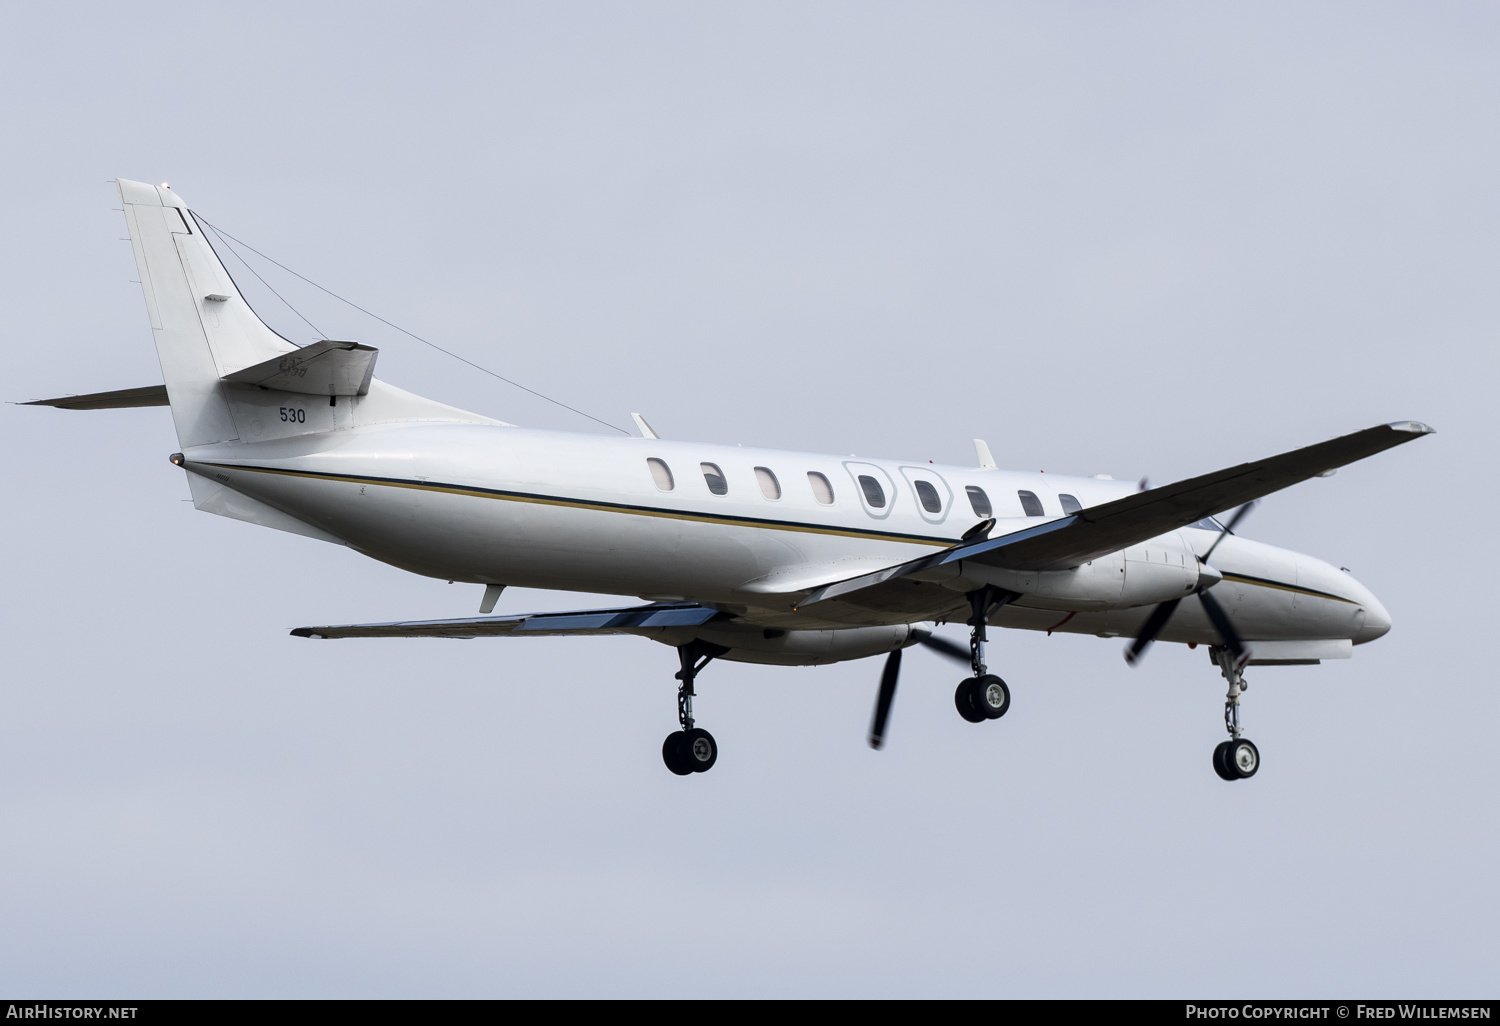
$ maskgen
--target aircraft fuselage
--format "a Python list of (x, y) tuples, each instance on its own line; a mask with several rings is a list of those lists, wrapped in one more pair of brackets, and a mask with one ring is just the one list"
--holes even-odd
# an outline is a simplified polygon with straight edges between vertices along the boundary
[[(637, 438), (619, 438), (478, 424), (399, 423), (186, 449), (185, 468), (203, 478), (194, 488), (221, 486), (277, 509), (376, 559), (427, 576), (456, 581), (699, 601), (732, 610), (751, 622), (774, 628), (818, 628), (905, 623), (913, 617), (838, 605), (799, 614), (795, 598), (814, 586), (919, 557), (950, 546), (979, 521), (994, 516), (997, 536), (1129, 495), (1136, 485), (1106, 479)], [(1190, 593), (1199, 580), (1199, 557), (1220, 535), (1215, 529), (1183, 528), (1065, 573), (1012, 575), (1004, 585), (1023, 594), (992, 620), (997, 626), (1131, 637), (1155, 603)], [(1223, 578), (1213, 589), (1247, 640), (1346, 639), (1358, 644), (1386, 633), (1390, 618), (1373, 594), (1346, 572), (1313, 557), (1231, 535), (1223, 539), (1212, 560)], [(1186, 603), (1161, 635), (1164, 640), (1213, 644), (1218, 636), (1196, 603)], [(953, 582), (955, 601), (972, 581)]]

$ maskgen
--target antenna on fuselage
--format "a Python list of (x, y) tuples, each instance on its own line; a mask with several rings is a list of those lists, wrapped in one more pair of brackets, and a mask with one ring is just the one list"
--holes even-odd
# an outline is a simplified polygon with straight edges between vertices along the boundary
[(660, 437), (643, 417), (638, 413), (633, 412), (630, 414), (642, 437), (648, 439), (659, 439)]
[(975, 438), (973, 442), (979, 466), (982, 469), (998, 469), (995, 461), (986, 442), (982, 439)]

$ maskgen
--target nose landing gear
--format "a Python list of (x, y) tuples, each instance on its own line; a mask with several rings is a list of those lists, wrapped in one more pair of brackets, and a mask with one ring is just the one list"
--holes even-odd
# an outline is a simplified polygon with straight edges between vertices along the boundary
[(970, 649), (972, 676), (960, 682), (955, 693), (955, 705), (960, 715), (968, 722), (977, 723), (1002, 717), (1010, 707), (1010, 694), (1006, 683), (998, 676), (988, 673), (984, 658), (987, 620), (1002, 606), (1017, 596), (1013, 593), (989, 586), (967, 594), (973, 614), (968, 622), (971, 627)]
[(1260, 765), (1260, 756), (1254, 743), (1242, 737), (1239, 714), (1241, 695), (1248, 688), (1242, 676), (1242, 657), (1227, 647), (1215, 646), (1210, 649), (1211, 657), (1229, 683), (1225, 704), (1224, 722), (1231, 739), (1220, 743), (1214, 750), (1212, 761), (1215, 772), (1226, 781), (1246, 779), (1255, 775)]
[(679, 681), (678, 696), (679, 719), (682, 729), (669, 734), (663, 743), (662, 752), (663, 762), (672, 773), (683, 776), (696, 772), (705, 772), (716, 763), (718, 752), (716, 741), (708, 731), (694, 726), (692, 703), (696, 675), (714, 658), (728, 651), (725, 647), (699, 640), (677, 648), (682, 669), (674, 676)]

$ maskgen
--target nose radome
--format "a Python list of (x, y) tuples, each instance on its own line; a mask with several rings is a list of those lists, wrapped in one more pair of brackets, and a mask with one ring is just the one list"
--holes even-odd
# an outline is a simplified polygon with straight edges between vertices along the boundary
[(1392, 623), (1388, 611), (1368, 589), (1361, 587), (1364, 594), (1361, 605), (1364, 612), (1363, 623), (1352, 642), (1357, 645), (1373, 641), (1385, 635), (1391, 629)]

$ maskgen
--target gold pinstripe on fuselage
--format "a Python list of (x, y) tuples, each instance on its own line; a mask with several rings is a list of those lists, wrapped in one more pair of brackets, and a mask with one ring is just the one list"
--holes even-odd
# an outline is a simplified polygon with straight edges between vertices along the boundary
[[(414, 490), (498, 500), (679, 520), (691, 522), (825, 535), (829, 536), (928, 545), (941, 548), (955, 544), (959, 539), (833, 527), (788, 521), (677, 510), (621, 503), (580, 499), (462, 485), (367, 475), (343, 474), (211, 462), (199, 464), (226, 470)], [(1267, 579), (1227, 571), (1222, 573), (1224, 580), (1240, 584), (1283, 591), (1358, 605), (1354, 600), (1330, 593)]]

